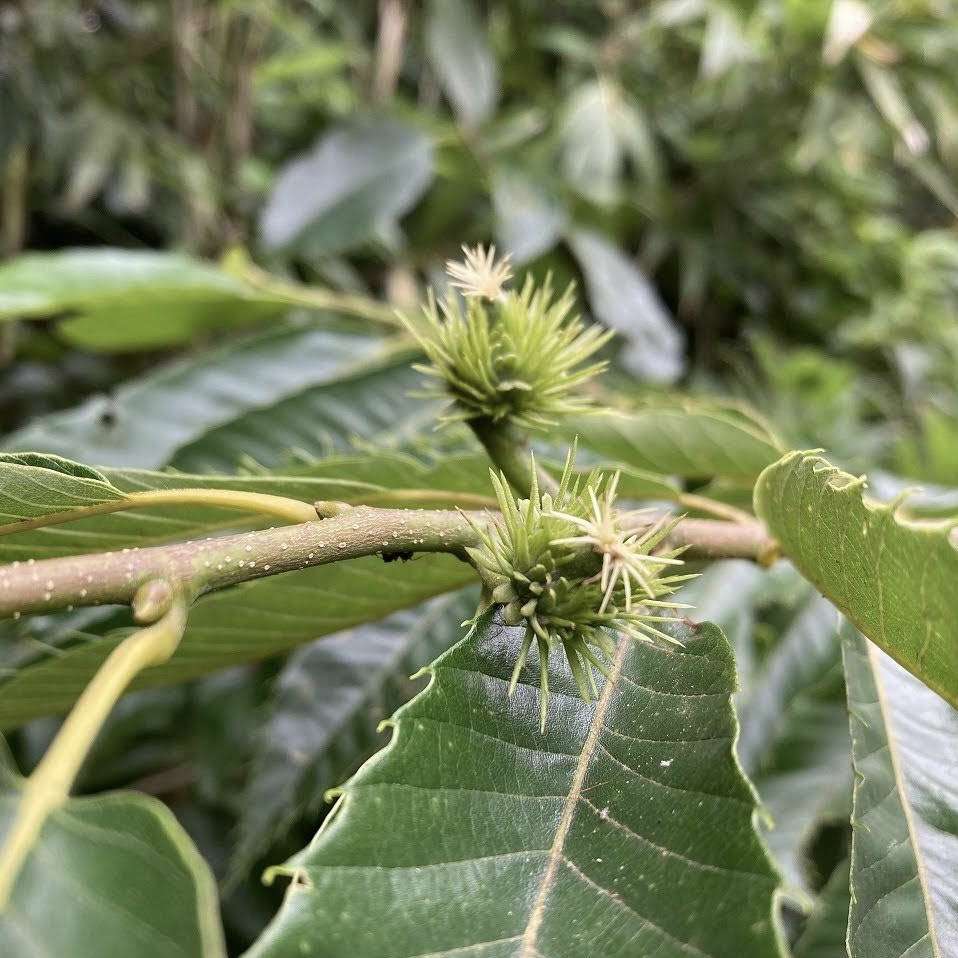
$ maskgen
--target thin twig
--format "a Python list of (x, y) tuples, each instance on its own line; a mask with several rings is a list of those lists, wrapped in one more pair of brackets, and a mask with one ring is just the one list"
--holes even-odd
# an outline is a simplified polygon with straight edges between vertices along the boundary
[(299, 523), (316, 519), (315, 507), (299, 500), (269, 494), (219, 489), (184, 489), (156, 490), (130, 493), (121, 498), (61, 512), (51, 513), (0, 525), (0, 536), (67, 523), (88, 517), (159, 505), (202, 505), (261, 514), (293, 523)]
[(729, 521), (738, 522), (755, 522), (754, 517), (746, 511), (725, 503), (700, 495), (688, 493), (679, 493), (675, 500), (682, 506), (704, 512)]
[(540, 490), (552, 492), (558, 487), (555, 479), (536, 464), (529, 452), (529, 442), (523, 434), (508, 423), (497, 423), (487, 418), (479, 417), (468, 421), (473, 432), (485, 449), (495, 467), (503, 473), (513, 490), (521, 497), (528, 497), (532, 488), (534, 474), (537, 479)]

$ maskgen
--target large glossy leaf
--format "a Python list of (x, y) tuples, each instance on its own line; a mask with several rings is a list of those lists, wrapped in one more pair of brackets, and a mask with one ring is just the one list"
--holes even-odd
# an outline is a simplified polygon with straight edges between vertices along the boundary
[(579, 230), (570, 233), (569, 242), (583, 272), (588, 299), (594, 316), (605, 325), (617, 331), (626, 342), (619, 360), (627, 369), (643, 379), (659, 383), (674, 383), (684, 370), (684, 348), (683, 337), (651, 283), (634, 262), (599, 234), (591, 231)]
[(425, 42), (430, 61), (461, 122), (466, 126), (475, 127), (489, 117), (495, 108), (498, 95), (497, 63), (488, 44), (486, 30), (478, 17), (471, 0), (430, 0), (425, 28)]
[(360, 119), (325, 133), (310, 151), (289, 163), (281, 170), (259, 222), (263, 242), (270, 247), (284, 247), (294, 243), (315, 256), (331, 255), (354, 247), (372, 238), (379, 230), (387, 227), (416, 203), (433, 177), (433, 147), (429, 136), (398, 120), (379, 116)]
[(781, 455), (780, 441), (760, 420), (737, 408), (707, 401), (689, 399), (680, 401), (650, 400), (632, 409), (578, 418), (566, 427), (567, 435), (579, 434), (582, 446), (611, 461), (618, 461), (640, 469), (692, 478), (726, 477), (741, 480), (753, 480), (766, 467)]
[[(17, 881), (11, 901), (0, 917), (0, 954), (14, 958), (31, 956), (60, 955), (72, 958), (186, 958), (219, 958), (225, 954), (214, 882), (208, 868), (169, 810), (161, 802), (143, 795), (118, 793), (72, 800), (50, 816)], [(16, 806), (18, 788), (13, 776), (0, 770), (0, 839), (4, 835)]]
[[(383, 352), (381, 339), (287, 324), (170, 366), (117, 388), (112, 400), (98, 396), (68, 411), (45, 417), (4, 439), (4, 449), (50, 452), (98, 465), (155, 468), (175, 462), (180, 468), (197, 471), (234, 470), (249, 443), (253, 455), (269, 450), (270, 462), (290, 456), (290, 450), (302, 446), (315, 454), (350, 436), (373, 439), (385, 430), (386, 406), (410, 416), (413, 401), (404, 399), (415, 377), (407, 369), (408, 354)], [(207, 435), (211, 445), (205, 453), (200, 445)]]
[(241, 874), (299, 819), (320, 809), (327, 789), (339, 784), (367, 756), (384, 743), (379, 724), (416, 690), (409, 676), (426, 666), (461, 636), (461, 622), (474, 614), (479, 594), (470, 589), (345, 633), (317, 642), (293, 653), (278, 676), (268, 718), (260, 731), (242, 803), (232, 870)]
[(736, 727), (730, 699), (735, 671), (728, 643), (714, 626), (674, 627), (685, 649), (670, 652), (622, 638), (598, 703), (586, 704), (575, 695), (572, 677), (556, 663), (552, 670), (553, 699), (545, 735), (539, 733), (535, 661), (529, 665), (512, 700), (505, 694), (522, 632), (502, 626), (487, 612), (470, 635), (434, 664), (429, 688), (396, 714), (394, 740), (347, 785), (342, 802), (310, 847), (288, 867), (299, 876), (280, 914), (250, 956), (276, 958), (304, 953), (361, 958), (403, 958), (415, 955), (554, 956), (770, 956), (780, 953), (771, 911), (777, 878), (753, 828), (754, 798), (731, 753)]
[(851, 958), (941, 958), (958, 953), (958, 791), (954, 771), (958, 765), (958, 713), (873, 644), (858, 636), (849, 636), (843, 644), (856, 780), (852, 823), (851, 906), (848, 931), (848, 952)]
[(951, 521), (916, 521), (904, 514), (899, 503), (878, 503), (863, 495), (864, 481), (840, 470), (816, 454), (792, 452), (763, 472), (755, 488), (755, 508), (796, 566), (868, 637), (952, 704), (958, 706), (958, 625), (949, 601), (958, 575), (958, 554), (951, 538)]
[(182, 342), (203, 331), (246, 323), (281, 314), (289, 307), (207, 263), (176, 253), (114, 249), (78, 249), (47, 253), (30, 253), (0, 266), (0, 320), (65, 314), (71, 317), (59, 325), (60, 333), (84, 348), (107, 350), (148, 349)]

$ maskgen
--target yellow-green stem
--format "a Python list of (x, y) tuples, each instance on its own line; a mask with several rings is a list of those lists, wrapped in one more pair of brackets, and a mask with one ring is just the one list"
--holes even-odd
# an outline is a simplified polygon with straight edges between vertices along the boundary
[(36, 842), (47, 817), (66, 801), (81, 766), (110, 711), (131, 682), (143, 669), (164, 662), (173, 654), (183, 634), (187, 618), (187, 598), (181, 593), (171, 595), (170, 606), (159, 620), (126, 638), (109, 656), (79, 698), (37, 768), (23, 786), (16, 814), (0, 852), (0, 911), (4, 910), (10, 899), (17, 877)]
[(289, 498), (261, 493), (218, 489), (185, 488), (130, 493), (123, 498), (0, 525), (0, 536), (71, 522), (88, 517), (119, 512), (143, 507), (169, 505), (202, 505), (260, 514), (281, 519), (289, 523), (298, 523), (315, 520), (318, 516), (312, 504)]
[(289, 305), (325, 310), (346, 315), (351, 315), (394, 328), (399, 327), (400, 323), (393, 308), (369, 297), (357, 294), (344, 293), (326, 288), (313, 287), (288, 281), (273, 275), (257, 266), (244, 254), (234, 250), (225, 259), (223, 264), (227, 271), (237, 276), (253, 287)]
[(469, 424), (477, 438), (481, 442), (494, 466), (501, 472), (517, 494), (524, 498), (529, 496), (533, 483), (533, 476), (537, 478), (540, 490), (553, 492), (558, 486), (553, 477), (537, 466), (529, 452), (528, 439), (508, 421), (496, 422), (484, 417), (469, 419)]
[(722, 519), (734, 522), (754, 522), (754, 516), (747, 512), (738, 508), (704, 496), (688, 493), (679, 493), (675, 499), (679, 504), (688, 508), (707, 513)]
[(494, 496), (475, 493), (441, 490), (419, 489), (399, 489), (360, 495), (354, 500), (354, 504), (374, 506), (407, 506), (454, 507), (464, 509), (498, 509), (498, 503)]

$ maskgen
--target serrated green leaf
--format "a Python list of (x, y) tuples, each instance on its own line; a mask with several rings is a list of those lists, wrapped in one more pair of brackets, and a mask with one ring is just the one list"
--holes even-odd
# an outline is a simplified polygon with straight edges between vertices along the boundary
[[(201, 332), (265, 319), (285, 312), (289, 307), (211, 265), (178, 253), (106, 249), (70, 249), (52, 253), (29, 253), (0, 266), (0, 320), (66, 314), (71, 317), (60, 324), (59, 332), (83, 348), (103, 350), (140, 350), (184, 342)], [(149, 321), (143, 321), (143, 310), (149, 312)]]
[(828, 881), (821, 891), (805, 926), (793, 949), (793, 958), (847, 958), (846, 939), (850, 901), (849, 880), (850, 862), (846, 859), (837, 865)]
[(856, 781), (852, 819), (851, 904), (848, 931), (848, 954), (853, 958), (941, 958), (958, 953), (958, 888), (955, 865), (958, 860), (958, 787), (952, 773), (958, 762), (958, 713), (873, 644), (859, 636), (849, 636), (843, 644)]
[(698, 479), (718, 476), (752, 481), (762, 470), (782, 454), (780, 442), (761, 421), (740, 409), (708, 401), (688, 399), (672, 401), (649, 400), (634, 409), (576, 418), (562, 428), (569, 437), (579, 434), (581, 446), (609, 460), (658, 473)]
[(461, 622), (474, 614), (478, 596), (472, 589), (433, 601), (420, 608), (399, 613), (380, 622), (309, 645), (292, 655), (277, 678), (268, 719), (259, 734), (242, 803), (232, 871), (240, 875), (302, 816), (319, 811), (327, 790), (337, 784), (384, 741), (378, 727), (416, 689), (408, 677), (427, 665), (461, 636)]
[(917, 521), (904, 514), (898, 503), (879, 503), (863, 495), (864, 480), (843, 472), (816, 454), (791, 452), (762, 473), (755, 488), (755, 509), (795, 565), (869, 638), (953, 705), (958, 704), (958, 629), (949, 600), (958, 574), (958, 554), (951, 540), (951, 521)]
[[(155, 799), (135, 793), (115, 793), (97, 797), (73, 799), (50, 816), (17, 881), (10, 904), (0, 916), (0, 953), (5, 956), (60, 955), (78, 958), (158, 958), (219, 958), (226, 955), (212, 874), (167, 807)], [(5, 834), (16, 805), (18, 790), (12, 775), (0, 771), (0, 838)]]
[(495, 108), (498, 97), (498, 67), (493, 53), (488, 44), (486, 32), (470, 0), (430, 0), (425, 27), (425, 41), (427, 54), (445, 93), (451, 102), (459, 119), (465, 126), (476, 127), (489, 117)]
[(417, 955), (574, 956), (763, 956), (781, 954), (771, 910), (777, 879), (752, 825), (755, 798), (732, 756), (734, 663), (727, 642), (715, 626), (673, 627), (685, 649), (671, 652), (622, 638), (598, 703), (586, 704), (576, 694), (572, 675), (556, 662), (550, 663), (553, 697), (546, 733), (538, 733), (537, 663), (530, 663), (512, 700), (506, 693), (522, 630), (503, 627), (487, 612), (470, 635), (434, 664), (430, 687), (397, 714), (394, 741), (346, 786), (344, 798), (315, 841), (290, 865), (301, 878), (290, 890), (283, 911), (248, 955), (265, 958), (299, 954), (388, 958)]
[(328, 256), (360, 245), (388, 226), (417, 202), (433, 178), (433, 146), (429, 137), (412, 126), (395, 119), (383, 117), (365, 117), (326, 132), (310, 151), (289, 162), (280, 172), (260, 220), (260, 233), (267, 248), (297, 246), (315, 256)]

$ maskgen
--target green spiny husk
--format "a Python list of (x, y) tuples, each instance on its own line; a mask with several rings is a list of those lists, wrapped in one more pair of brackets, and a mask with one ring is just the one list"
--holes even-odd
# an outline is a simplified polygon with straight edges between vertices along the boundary
[(589, 401), (575, 393), (583, 384), (606, 368), (606, 361), (587, 362), (613, 334), (596, 326), (589, 326), (570, 314), (574, 305), (573, 286), (569, 286), (561, 297), (554, 299), (549, 278), (539, 288), (529, 276), (520, 292), (509, 291), (491, 303), (474, 296), (464, 302), (452, 292), (439, 303), (431, 293), (421, 314), (413, 318), (402, 317), (406, 326), (419, 342), (431, 363), (415, 367), (442, 382), (435, 391), (453, 400), (452, 410), (440, 420), (446, 422), (484, 417), (496, 423), (508, 421), (524, 429), (554, 425), (558, 418), (591, 409)]
[[(583, 698), (588, 701), (596, 694), (593, 668), (607, 674), (603, 660), (614, 653), (613, 632), (621, 631), (643, 641), (674, 641), (655, 625), (670, 618), (661, 612), (677, 606), (666, 599), (687, 575), (661, 575), (668, 565), (649, 560), (645, 569), (643, 592), (637, 609), (626, 610), (620, 581), (609, 600), (603, 603), (605, 593), (594, 570), (578, 576), (570, 571), (588, 564), (589, 551), (560, 542), (571, 538), (576, 526), (556, 513), (585, 517), (603, 488), (613, 496), (615, 481), (595, 473), (583, 480), (572, 472), (570, 454), (556, 493), (541, 493), (535, 483), (528, 499), (516, 499), (504, 477), (490, 472), (502, 519), (487, 527), (474, 524), (481, 544), (466, 550), (488, 588), (492, 603), (501, 606), (504, 624), (526, 628), (510, 683), (510, 696), (515, 689), (533, 643), (537, 646), (540, 658), (543, 730), (548, 706), (547, 660), (553, 649), (561, 649)], [(673, 527), (665, 522), (642, 546), (645, 556), (661, 544)], [(666, 551), (660, 558), (673, 559), (676, 553)]]

